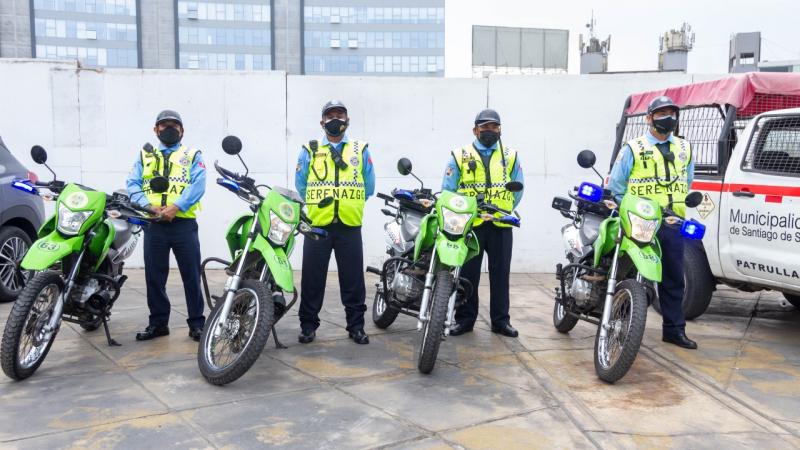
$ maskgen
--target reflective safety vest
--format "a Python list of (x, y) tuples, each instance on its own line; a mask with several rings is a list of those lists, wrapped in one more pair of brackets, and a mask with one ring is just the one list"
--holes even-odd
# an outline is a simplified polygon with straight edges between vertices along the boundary
[(668, 147), (673, 156), (670, 162), (666, 161), (660, 150), (654, 145), (650, 145), (646, 137), (642, 136), (627, 142), (633, 154), (634, 162), (628, 181), (628, 192), (639, 197), (643, 197), (656, 201), (663, 207), (668, 207), (681, 217), (685, 217), (685, 208), (684, 201), (689, 191), (688, 180), (688, 169), (692, 156), (688, 141), (675, 137)]
[[(363, 152), (368, 146), (367, 142), (349, 141), (343, 144), (341, 150), (341, 167), (335, 162), (330, 145), (319, 146), (318, 142), (314, 140), (303, 147), (309, 154), (309, 164), (305, 200), (308, 205), (308, 215), (314, 226), (324, 226), (334, 223), (342, 223), (349, 226), (358, 226), (362, 224), (363, 212), (366, 199), (365, 185), (363, 175)], [(331, 205), (321, 208), (315, 205), (328, 197), (333, 197), (335, 201)]]
[[(165, 164), (162, 152), (158, 150), (151, 153), (141, 149), (140, 155), (143, 169), (142, 176), (142, 188), (150, 204), (156, 206), (167, 206), (175, 203), (187, 187), (191, 184), (190, 175), (191, 167), (198, 150), (181, 145), (178, 149), (172, 152)], [(156, 193), (149, 190), (150, 181), (155, 175), (156, 170), (162, 176), (168, 176), (169, 187), (166, 193)], [(184, 218), (195, 218), (200, 205), (199, 201), (193, 205), (186, 211), (178, 211), (175, 217)]]
[[(512, 211), (514, 206), (514, 193), (509, 191), (505, 187), (506, 183), (512, 180), (511, 176), (517, 155), (516, 151), (505, 147), (501, 144), (491, 153), (488, 172), (480, 155), (473, 145), (466, 146), (452, 152), (453, 157), (460, 171), (460, 176), (457, 192), (462, 195), (475, 197), (480, 193), (485, 193), (485, 201), (497, 207), (507, 211)], [(473, 223), (473, 228), (481, 225), (485, 222), (477, 217)], [(491, 222), (497, 227), (509, 227), (511, 226), (497, 222)], [(470, 161), (475, 161), (474, 170), (470, 168)]]

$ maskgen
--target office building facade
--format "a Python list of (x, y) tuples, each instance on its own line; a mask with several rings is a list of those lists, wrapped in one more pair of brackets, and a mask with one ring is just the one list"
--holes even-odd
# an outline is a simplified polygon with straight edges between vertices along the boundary
[(282, 70), (292, 74), (340, 74), (442, 76), (444, 72), (444, 0), (265, 0), (3, 0), (0, 4), (0, 17), (5, 25), (0, 29), (0, 57), (29, 57), (55, 59), (78, 59), (83, 66), (173, 69), (236, 70)]

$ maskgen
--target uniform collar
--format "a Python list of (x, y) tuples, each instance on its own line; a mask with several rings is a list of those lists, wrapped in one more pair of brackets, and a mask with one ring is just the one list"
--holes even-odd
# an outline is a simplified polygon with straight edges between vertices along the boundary
[(329, 141), (327, 135), (324, 136), (322, 141), (322, 145), (325, 146), (330, 146), (334, 148), (340, 148), (342, 144), (349, 142), (349, 140), (347, 134), (344, 134), (341, 141), (337, 143), (334, 144)]
[(159, 143), (159, 147), (160, 151), (168, 153), (172, 153), (180, 148), (181, 144), (180, 142), (172, 146), (167, 147), (167, 146), (160, 142)]
[(498, 147), (499, 143), (499, 141), (494, 144), (493, 146), (489, 147), (484, 146), (480, 141), (476, 139), (473, 143), (473, 144), (478, 151), (484, 152), (488, 152), (490, 153)]
[(667, 139), (667, 140), (662, 141), (660, 140), (652, 134), (651, 130), (648, 129), (647, 133), (645, 135), (648, 141), (651, 145), (662, 144), (667, 142), (674, 143), (674, 136), (671, 132)]

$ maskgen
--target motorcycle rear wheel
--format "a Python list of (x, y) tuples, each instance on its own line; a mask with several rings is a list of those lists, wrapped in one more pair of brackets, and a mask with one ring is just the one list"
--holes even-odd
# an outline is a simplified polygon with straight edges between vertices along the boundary
[(385, 293), (381, 292), (383, 289), (376, 289), (376, 291), (372, 307), (372, 319), (377, 328), (385, 329), (392, 325), (392, 324), (396, 319), (399, 313), (399, 309), (387, 302)]
[(600, 338), (601, 324), (597, 331), (594, 350), (594, 365), (598, 377), (605, 382), (612, 384), (625, 376), (633, 364), (639, 351), (645, 328), (648, 303), (647, 292), (643, 285), (633, 280), (625, 280), (617, 284), (613, 299), (610, 320), (610, 327), (604, 340)]

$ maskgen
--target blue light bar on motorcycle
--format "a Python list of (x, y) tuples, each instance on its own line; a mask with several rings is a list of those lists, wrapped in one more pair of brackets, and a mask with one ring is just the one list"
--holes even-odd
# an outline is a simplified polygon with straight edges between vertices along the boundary
[(231, 180), (224, 178), (218, 178), (217, 180), (217, 184), (235, 193), (239, 192), (240, 188), (239, 184)]
[(583, 182), (578, 189), (578, 196), (582, 199), (592, 202), (597, 202), (601, 200), (603, 196), (603, 190), (600, 186), (587, 182)]
[(414, 201), (414, 196), (412, 192), (406, 190), (400, 189), (398, 189), (393, 192), (393, 196), (397, 199), (401, 200)]
[(705, 233), (706, 227), (701, 223), (693, 219), (685, 220), (682, 225), (680, 231), (681, 235), (688, 239), (697, 240), (702, 239)]
[(144, 226), (148, 225), (148, 222), (137, 218), (129, 217), (128, 216), (127, 221), (127, 222), (134, 225)]
[(520, 226), (520, 219), (512, 215), (505, 215), (499, 219), (500, 222), (513, 226), (518, 227)]
[(11, 186), (14, 188), (30, 194), (38, 194), (38, 189), (32, 185), (30, 181), (21, 179), (16, 179), (11, 182)]

